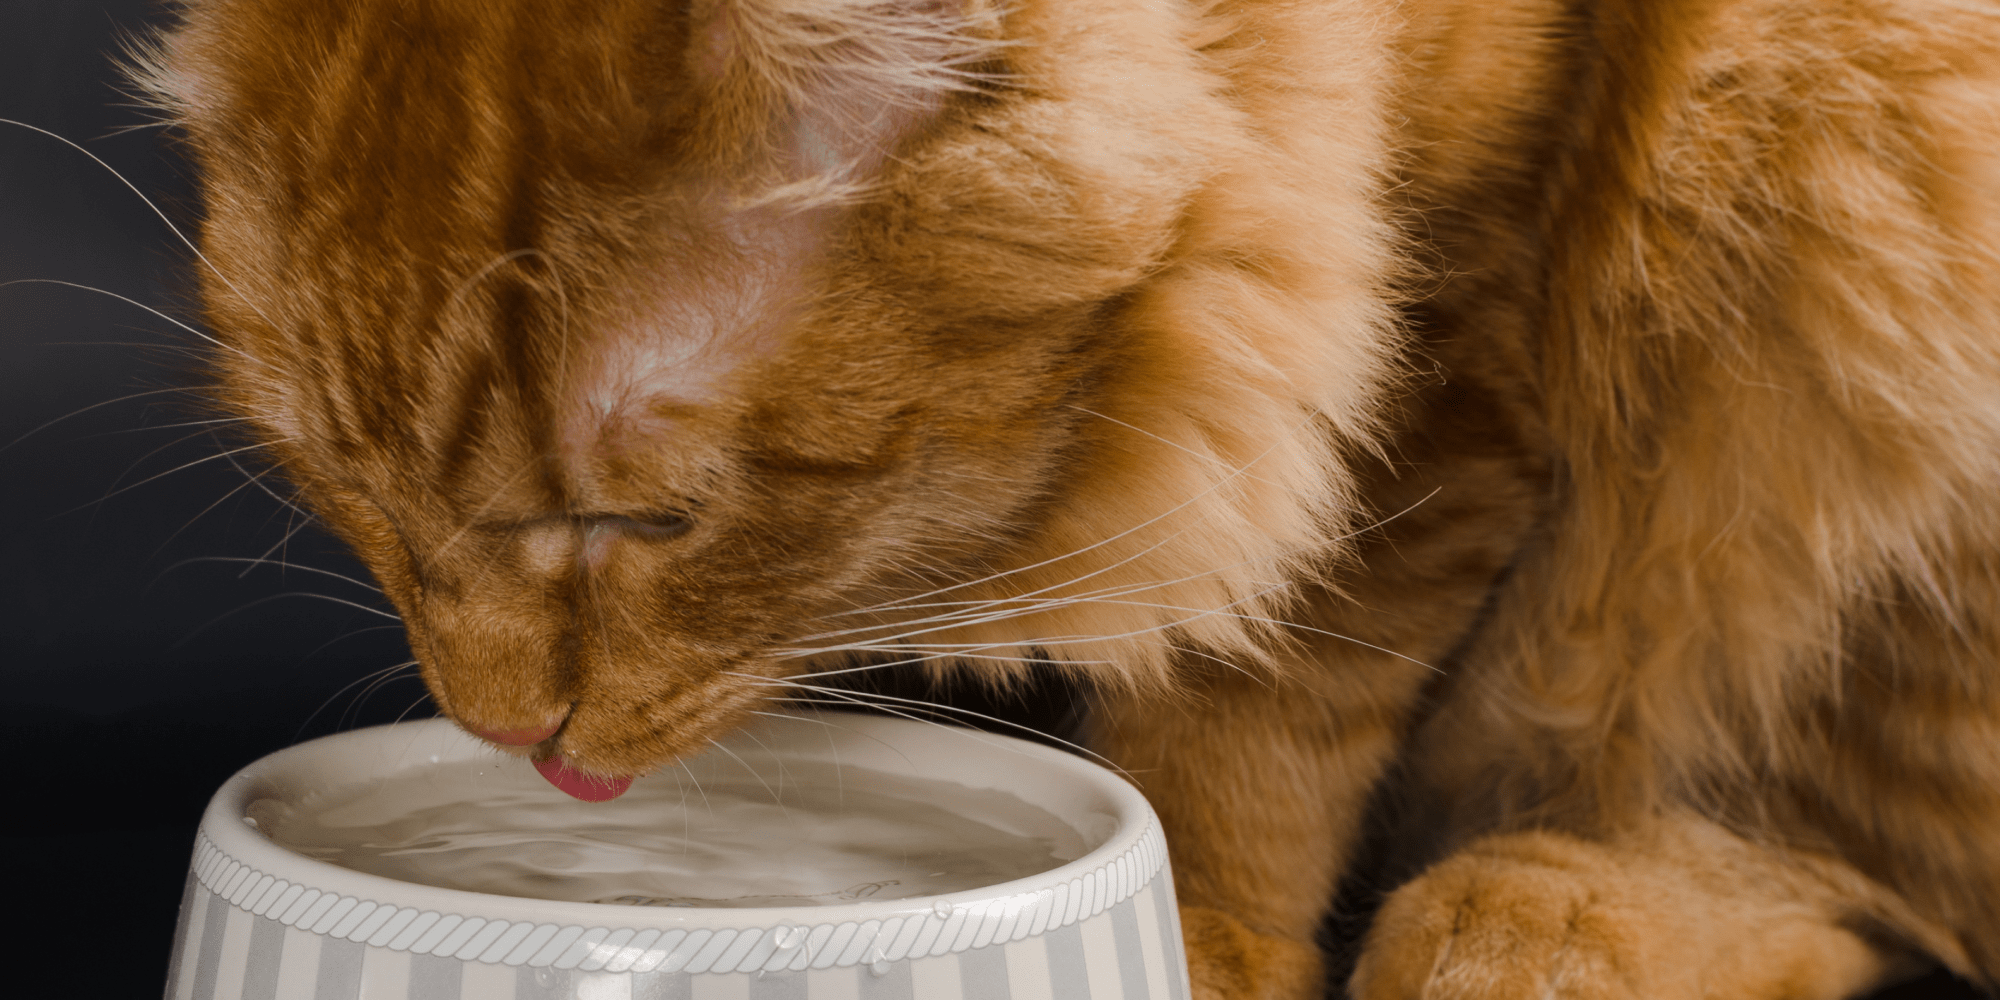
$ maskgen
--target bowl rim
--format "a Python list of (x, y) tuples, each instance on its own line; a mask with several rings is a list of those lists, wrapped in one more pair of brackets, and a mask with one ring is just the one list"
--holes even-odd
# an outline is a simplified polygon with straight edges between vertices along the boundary
[[(563, 966), (562, 947), (586, 939), (681, 943), (718, 942), (730, 931), (740, 948), (711, 950), (708, 972), (790, 961), (807, 936), (822, 946), (832, 937), (874, 938), (874, 944), (842, 948), (839, 966), (962, 950), (1045, 932), (1096, 915), (1136, 893), (1165, 868), (1165, 844), (1157, 818), (1139, 790), (1114, 772), (1069, 753), (1008, 736), (874, 715), (820, 712), (796, 719), (814, 722), (834, 715), (855, 740), (895, 736), (899, 752), (966, 756), (966, 736), (1019, 755), (1034, 768), (1098, 796), (1116, 822), (1108, 836), (1081, 856), (1047, 872), (975, 889), (895, 900), (855, 900), (819, 906), (744, 908), (655, 907), (536, 899), (436, 887), (360, 872), (290, 852), (243, 821), (246, 806), (310, 758), (408, 739), (401, 760), (427, 745), (457, 746), (457, 760), (492, 750), (441, 718), (347, 731), (279, 750), (239, 770), (213, 795), (201, 821), (193, 877), (240, 908), (318, 933), (394, 948), (517, 964)], [(454, 948), (454, 935), (424, 934), (450, 924), (462, 932), (479, 920), (490, 940), (475, 932)], [(687, 954), (676, 963), (692, 973), (702, 956)], [(516, 938), (493, 927), (507, 924)], [(762, 948), (742, 943), (762, 938)]]

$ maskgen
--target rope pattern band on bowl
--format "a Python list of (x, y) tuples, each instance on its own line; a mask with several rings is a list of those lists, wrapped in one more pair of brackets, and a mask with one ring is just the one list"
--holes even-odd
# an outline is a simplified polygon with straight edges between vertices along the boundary
[(929, 911), (861, 922), (712, 929), (613, 928), (490, 919), (470, 914), (449, 914), (329, 893), (251, 869), (214, 846), (204, 831), (197, 840), (193, 875), (204, 888), (243, 910), (310, 933), (398, 951), (514, 966), (613, 972), (752, 973), (834, 968), (954, 953), (1039, 935), (1092, 917), (1138, 893), (1157, 876), (1166, 859), (1164, 837), (1152, 817), (1132, 848), (1088, 873), (1044, 889), (957, 906), (947, 917)]

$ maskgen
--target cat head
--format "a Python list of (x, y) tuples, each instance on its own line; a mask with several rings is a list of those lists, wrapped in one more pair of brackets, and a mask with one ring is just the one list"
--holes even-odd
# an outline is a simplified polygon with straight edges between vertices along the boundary
[[(1108, 684), (1166, 685), (1178, 648), (1252, 664), (1276, 641), (1256, 620), (1280, 613), (1287, 584), (1330, 556), (1352, 506), (1340, 452), (1364, 444), (1390, 347), (1387, 235), (1367, 199), (1381, 170), (1368, 145), (1315, 124), (1272, 136), (1231, 67), (1226, 31), (1175, 4), (1023, 3), (1001, 10), (929, 0), (202, 0), (141, 59), (136, 77), (184, 127), (202, 173), (204, 293), (223, 396), (315, 512), (358, 551), (401, 614), (434, 701), (465, 728), (588, 775), (619, 779), (671, 762), (787, 690), (775, 680), (848, 652), (885, 650), (1007, 678), (1031, 657), (1051, 657)], [(1370, 118), (1339, 124), (1365, 138)]]

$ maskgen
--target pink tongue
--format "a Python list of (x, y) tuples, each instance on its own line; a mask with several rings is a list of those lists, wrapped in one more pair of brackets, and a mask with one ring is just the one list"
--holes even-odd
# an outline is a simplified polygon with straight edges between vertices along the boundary
[(603, 778), (587, 775), (571, 769), (559, 756), (533, 762), (536, 770), (556, 788), (577, 799), (589, 802), (599, 802), (611, 800), (624, 793), (633, 781), (633, 777)]

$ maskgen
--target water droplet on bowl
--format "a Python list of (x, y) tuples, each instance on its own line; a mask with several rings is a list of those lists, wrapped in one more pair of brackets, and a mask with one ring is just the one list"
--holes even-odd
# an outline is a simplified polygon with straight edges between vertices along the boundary
[(890, 969), (890, 964), (878, 948), (871, 953), (869, 963), (869, 972), (876, 977), (886, 976)]
[(806, 929), (802, 926), (781, 928), (778, 932), (775, 939), (777, 947), (781, 950), (790, 950), (802, 943), (806, 935)]
[(955, 907), (947, 900), (940, 898), (933, 903), (933, 911), (940, 920), (947, 919), (953, 914)]

